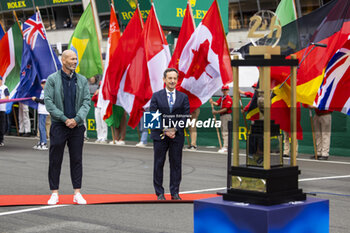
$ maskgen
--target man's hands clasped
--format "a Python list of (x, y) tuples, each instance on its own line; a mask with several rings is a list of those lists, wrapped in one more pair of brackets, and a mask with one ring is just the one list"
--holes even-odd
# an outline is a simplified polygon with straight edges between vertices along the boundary
[(73, 119), (67, 119), (65, 122), (66, 126), (72, 129), (77, 126), (77, 124), (75, 120)]

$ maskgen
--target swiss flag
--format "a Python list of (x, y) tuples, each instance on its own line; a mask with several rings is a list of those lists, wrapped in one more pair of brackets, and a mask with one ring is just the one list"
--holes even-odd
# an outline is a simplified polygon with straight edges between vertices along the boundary
[(162, 79), (164, 70), (167, 68), (171, 57), (168, 44), (165, 37), (158, 20), (156, 14), (154, 7), (154, 4), (152, 4), (146, 23), (136, 47), (137, 48), (134, 55), (125, 79), (125, 82), (122, 81), (124, 86), (122, 90), (128, 94), (128, 98), (118, 98), (118, 101), (123, 100), (122, 106), (130, 114), (128, 125), (135, 128), (139, 122), (143, 113), (143, 108), (149, 106), (149, 102), (154, 92), (161, 90), (163, 87), (163, 81)]
[(103, 94), (103, 91), (106, 91), (105, 85), (107, 85), (111, 83), (109, 82), (105, 82), (106, 78), (109, 79), (113, 77), (110, 75), (111, 71), (110, 65), (112, 60), (111, 58), (112, 56), (115, 52), (117, 48), (118, 43), (121, 36), (119, 25), (116, 16), (113, 4), (111, 6), (110, 22), (108, 39), (105, 66), (104, 72), (101, 84), (101, 90), (103, 90), (98, 93), (98, 98), (97, 107), (100, 107), (102, 110), (102, 114), (104, 115), (104, 119), (108, 119), (112, 114), (112, 106), (115, 102), (114, 103), (109, 100), (104, 98), (104, 97), (109, 95), (106, 93)]
[(183, 49), (180, 57), (178, 66), (180, 73), (183, 73), (184, 77), (180, 85), (177, 89), (187, 94), (190, 102), (191, 112), (209, 100), (212, 95), (224, 85), (232, 82), (232, 73), (231, 62), (229, 52), (218, 6), (217, 0), (215, 0), (202, 21), (192, 35)]
[[(124, 93), (123, 86), (124, 88), (125, 77), (127, 70), (133, 58), (136, 44), (140, 37), (143, 29), (143, 23), (140, 12), (139, 8), (137, 8), (134, 13), (133, 17), (129, 22), (115, 49), (109, 56), (110, 60), (109, 61), (108, 72), (107, 72), (104, 80), (104, 84), (102, 88), (103, 98), (110, 101), (111, 104), (116, 104), (123, 100), (116, 99), (120, 97), (128, 96), (128, 94)], [(107, 113), (104, 117), (105, 120), (111, 115), (111, 111), (107, 111)], [(108, 110), (112, 109), (110, 105)], [(118, 105), (124, 106), (119, 103)]]

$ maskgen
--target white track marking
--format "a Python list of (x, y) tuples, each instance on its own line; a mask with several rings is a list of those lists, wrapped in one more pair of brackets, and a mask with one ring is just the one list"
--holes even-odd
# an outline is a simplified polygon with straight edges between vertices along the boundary
[[(10, 215), (15, 214), (28, 212), (41, 210), (46, 209), (56, 208), (60, 207), (71, 206), (69, 205), (55, 205), (53, 206), (45, 206), (36, 208), (32, 208), (20, 210), (5, 212), (0, 213), (0, 216)], [(309, 181), (323, 180), (334, 179), (350, 178), (350, 175), (344, 175), (342, 176), (330, 176), (326, 177), (310, 178), (299, 179), (300, 182)], [(196, 190), (180, 192), (180, 194), (184, 194), (197, 193), (213, 191), (217, 191), (226, 189), (226, 187), (222, 187), (218, 188), (214, 188), (197, 190)]]
[(0, 216), (10, 215), (15, 214), (28, 212), (40, 210), (47, 209), (56, 208), (61, 207), (68, 206), (70, 205), (54, 205), (52, 206), (46, 206), (34, 208), (25, 209), (13, 211), (5, 212), (0, 213)]
[(198, 190), (188, 191), (180, 192), (180, 194), (184, 194), (197, 193), (203, 192), (214, 191), (226, 189), (226, 187), (221, 187), (223, 188), (218, 188), (204, 189)]
[(323, 177), (313, 178), (309, 178), (299, 179), (299, 182), (308, 181), (323, 180), (334, 179), (349, 178), (350, 178), (350, 175), (344, 175), (342, 176), (335, 176)]

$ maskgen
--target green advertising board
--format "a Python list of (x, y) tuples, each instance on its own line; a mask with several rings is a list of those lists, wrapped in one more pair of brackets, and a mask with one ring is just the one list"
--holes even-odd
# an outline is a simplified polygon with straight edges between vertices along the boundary
[[(132, 18), (133, 14), (137, 7), (137, 1), (135, 0), (115, 0), (115, 8), (118, 13), (118, 14), (123, 26), (126, 26), (130, 19)], [(147, 18), (151, 7), (150, 1), (148, 0), (138, 0), (142, 17), (145, 22)]]
[(28, 8), (33, 8), (33, 4), (32, 0), (0, 0), (1, 11), (5, 11), (21, 9)]
[[(160, 23), (163, 27), (181, 27), (187, 4), (187, 0), (153, 0), (158, 18)], [(120, 18), (120, 20), (125, 27), (133, 15), (136, 8), (136, 0), (115, 0), (115, 6)], [(198, 25), (204, 17), (214, 0), (190, 0), (196, 25)], [(228, 32), (228, 0), (219, 0), (218, 2), (225, 30), (225, 32)], [(150, 10), (151, 4), (149, 0), (139, 0), (140, 8), (143, 20), (146, 20)], [(103, 9), (102, 4), (98, 3), (99, 12)]]
[[(161, 25), (168, 27), (181, 27), (182, 23), (185, 13), (187, 4), (187, 0), (176, 0), (178, 1), (170, 0), (153, 0), (157, 15)], [(190, 0), (191, 5), (192, 9), (193, 15), (196, 25), (198, 25), (204, 17), (214, 0)], [(224, 26), (225, 32), (228, 32), (228, 0), (220, 0), (218, 1), (222, 19)]]
[(83, 1), (81, 0), (34, 0), (36, 6), (53, 6), (65, 4), (77, 3), (81, 3)]
[(35, 5), (36, 6), (40, 7), (45, 6), (52, 6), (66, 4), (77, 3), (81, 3), (81, 0), (33, 0), (35, 1), (29, 0), (0, 0), (0, 10), (3, 11), (9, 11), (23, 9), (30, 8), (34, 8), (33, 1)]

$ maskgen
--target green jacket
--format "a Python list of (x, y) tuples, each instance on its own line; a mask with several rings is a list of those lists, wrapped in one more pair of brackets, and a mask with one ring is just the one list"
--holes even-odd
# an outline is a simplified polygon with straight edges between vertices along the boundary
[[(52, 122), (57, 122), (64, 123), (68, 118), (64, 114), (64, 99), (62, 83), (61, 70), (59, 70), (48, 77), (44, 90), (44, 100), (46, 109), (50, 113)], [(85, 120), (90, 108), (90, 96), (87, 79), (83, 76), (79, 74), (76, 74), (77, 77), (75, 109), (76, 109), (76, 116), (74, 119), (78, 125), (83, 125)]]

